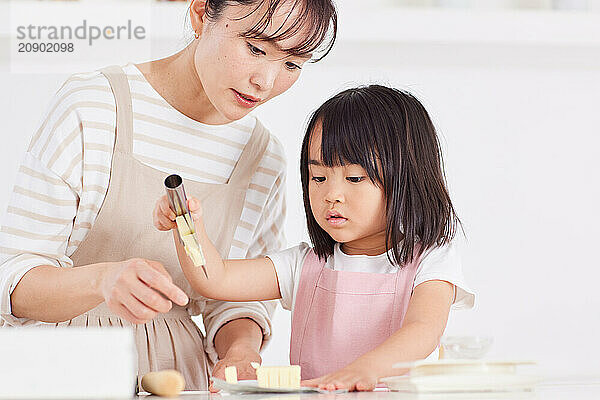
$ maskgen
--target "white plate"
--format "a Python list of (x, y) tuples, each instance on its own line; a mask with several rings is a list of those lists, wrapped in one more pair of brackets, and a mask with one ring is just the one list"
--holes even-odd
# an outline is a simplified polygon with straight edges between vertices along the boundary
[(512, 374), (516, 373), (517, 367), (527, 365), (534, 366), (536, 362), (528, 361), (488, 360), (449, 359), (443, 359), (434, 361), (423, 360), (411, 362), (405, 362), (394, 364), (392, 368), (402, 368), (409, 369), (411, 376), (435, 375), (454, 374), (470, 374), (474, 373), (483, 374)]
[(429, 393), (488, 392), (531, 391), (541, 381), (539, 376), (528, 374), (517, 374), (517, 367), (524, 365), (536, 365), (531, 361), (511, 361), (443, 359), (436, 361), (429, 361), (423, 360), (414, 362), (394, 364), (393, 368), (409, 368), (409, 375), (390, 377), (381, 379), (391, 390), (409, 392)]
[(410, 368), (434, 366), (445, 366), (449, 367), (462, 366), (473, 367), (477, 368), (483, 366), (508, 366), (531, 365), (535, 365), (536, 361), (526, 360), (500, 360), (478, 359), (441, 359), (439, 360), (421, 360), (405, 362), (400, 362), (392, 365), (392, 368)]
[(390, 390), (408, 392), (442, 393), (465, 392), (495, 392), (528, 391), (533, 390), (540, 381), (539, 376), (529, 375), (503, 374), (447, 374), (443, 375), (417, 376), (415, 377), (406, 376), (402, 376), (382, 378), (380, 381), (386, 384)]
[(344, 393), (348, 390), (327, 391), (312, 387), (302, 387), (299, 389), (273, 388), (267, 388), (259, 387), (256, 380), (241, 380), (236, 384), (227, 383), (226, 381), (216, 378), (211, 378), (214, 388), (231, 393)]

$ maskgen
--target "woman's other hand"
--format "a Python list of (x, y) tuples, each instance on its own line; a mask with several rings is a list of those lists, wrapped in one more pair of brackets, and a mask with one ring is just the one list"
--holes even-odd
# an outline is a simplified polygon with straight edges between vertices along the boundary
[(135, 258), (123, 262), (109, 263), (101, 277), (100, 288), (105, 302), (114, 313), (132, 323), (141, 324), (149, 321), (156, 317), (158, 313), (167, 313), (171, 308), (173, 302), (181, 306), (188, 304), (188, 296), (179, 288), (173, 284), (172, 279), (161, 263), (150, 260)]
[[(223, 359), (218, 361), (213, 370), (212, 376), (219, 379), (225, 380), (225, 368), (231, 366), (235, 366), (237, 370), (238, 380), (256, 380), (256, 373), (254, 368), (249, 363), (254, 362), (261, 364), (262, 360), (258, 352), (250, 348), (238, 349), (231, 348)], [(214, 388), (211, 381), (209, 390), (214, 393), (219, 391)]]

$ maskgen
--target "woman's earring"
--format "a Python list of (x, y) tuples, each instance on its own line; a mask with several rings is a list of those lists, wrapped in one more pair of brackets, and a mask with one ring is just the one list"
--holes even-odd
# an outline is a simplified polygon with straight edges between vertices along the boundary
[(200, 35), (196, 32), (195, 33), (194, 37), (195, 35), (195, 39), (198, 39)]

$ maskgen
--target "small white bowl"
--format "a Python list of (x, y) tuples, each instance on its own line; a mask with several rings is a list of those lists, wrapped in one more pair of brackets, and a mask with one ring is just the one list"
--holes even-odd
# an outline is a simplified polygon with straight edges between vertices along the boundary
[(486, 336), (450, 336), (442, 338), (441, 343), (442, 358), (447, 359), (478, 359), (483, 357), (489, 350), (493, 342), (493, 338)]

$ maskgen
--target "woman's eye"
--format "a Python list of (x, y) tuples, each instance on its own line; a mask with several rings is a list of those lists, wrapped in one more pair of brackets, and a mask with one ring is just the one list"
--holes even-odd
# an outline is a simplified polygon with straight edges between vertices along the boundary
[(361, 177), (348, 177), (346, 178), (349, 182), (356, 183), (363, 181), (366, 178), (363, 176), (359, 176)]
[(262, 50), (259, 48), (247, 42), (248, 47), (253, 54), (256, 55), (266, 55), (266, 53)]
[(297, 70), (302, 69), (302, 67), (294, 63), (290, 62), (286, 62), (285, 65), (288, 70)]
[(312, 180), (316, 182), (320, 183), (325, 181), (325, 177), (312, 177)]

